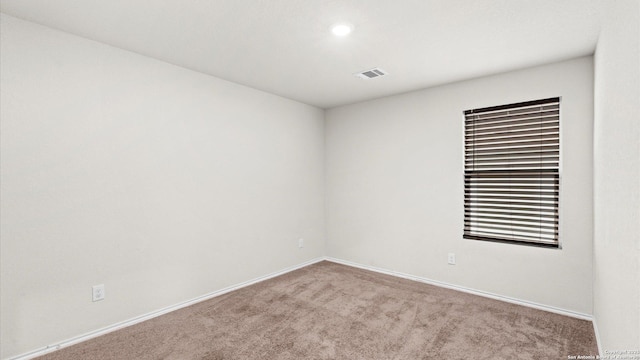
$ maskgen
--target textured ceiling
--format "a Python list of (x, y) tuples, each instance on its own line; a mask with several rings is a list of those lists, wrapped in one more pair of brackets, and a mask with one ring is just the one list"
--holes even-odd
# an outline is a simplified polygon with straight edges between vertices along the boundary
[[(606, 0), (276, 0), (0, 0), (0, 9), (3, 13), (38, 23), (177, 65), (323, 108), (331, 107), (461, 80), (592, 54), (598, 38), (600, 8)], [(360, 80), (353, 73), (379, 66), (388, 72), (388, 76), (371, 80)], [(330, 30), (332, 24), (345, 21), (354, 25), (354, 32), (346, 38), (334, 37)]]

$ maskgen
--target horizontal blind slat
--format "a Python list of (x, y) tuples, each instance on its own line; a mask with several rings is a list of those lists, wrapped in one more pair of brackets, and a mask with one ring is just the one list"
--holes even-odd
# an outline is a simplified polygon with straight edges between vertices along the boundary
[(547, 162), (552, 161), (559, 162), (559, 156), (555, 155), (546, 155), (548, 156), (541, 155), (537, 156), (533, 155), (534, 156), (513, 156), (515, 157), (502, 156), (482, 157), (465, 159), (465, 166), (468, 167), (474, 164), (499, 163), (498, 164), (506, 162), (528, 162), (543, 161)]
[(526, 141), (515, 141), (499, 143), (491, 143), (487, 142), (485, 143), (481, 142), (477, 144), (473, 144), (469, 143), (465, 144), (465, 148), (482, 149), (489, 149), (493, 148), (502, 149), (507, 148), (512, 149), (516, 149), (520, 147), (526, 148), (527, 147), (549, 145), (554, 145), (558, 143), (559, 137), (553, 138), (540, 140)]
[(491, 220), (496, 221), (501, 221), (508, 224), (512, 222), (531, 224), (535, 225), (540, 223), (543, 224), (552, 224), (557, 226), (557, 222), (553, 220), (542, 220), (541, 218), (537, 218), (532, 216), (527, 218), (522, 217), (502, 216), (479, 216), (476, 215), (472, 216), (465, 216), (465, 219), (472, 223), (476, 220), (480, 220), (489, 221)]
[(541, 208), (555, 208), (557, 205), (557, 201), (551, 202), (540, 203), (536, 203), (521, 201), (515, 201), (507, 199), (506, 200), (500, 201), (495, 200), (493, 201), (488, 200), (477, 203), (465, 200), (465, 204), (468, 204), (471, 208), (475, 205), (479, 206), (486, 205), (495, 205), (504, 206), (511, 205), (523, 207), (532, 207), (537, 206)]
[[(532, 184), (525, 184), (513, 185), (509, 184), (508, 189), (516, 191), (521, 190), (532, 190), (551, 191), (555, 191), (556, 187), (552, 185), (543, 185), (536, 183)], [(474, 185), (465, 185), (465, 188), (470, 189), (470, 191), (479, 190), (484, 190), (497, 189), (495, 190), (505, 189), (505, 185), (472, 184)]]
[(559, 146), (556, 144), (538, 146), (535, 144), (528, 147), (521, 147), (518, 149), (513, 149), (506, 147), (502, 148), (481, 150), (482, 149), (476, 149), (472, 147), (468, 147), (465, 156), (472, 156), (476, 154), (507, 154), (521, 152), (534, 153), (538, 152), (551, 151), (559, 151)]
[(518, 120), (498, 123), (496, 124), (483, 124), (483, 125), (472, 123), (465, 129), (465, 134), (469, 134), (473, 133), (478, 134), (494, 131), (501, 129), (507, 129), (515, 131), (530, 129), (536, 129), (542, 127), (551, 127), (559, 125), (559, 117), (557, 116), (534, 120), (525, 122)]
[(471, 238), (480, 239), (485, 238), (488, 240), (509, 241), (529, 243), (536, 243), (553, 245), (557, 245), (557, 240), (550, 236), (546, 237), (542, 236), (529, 236), (523, 235), (510, 237), (504, 234), (499, 233), (487, 232), (475, 231), (473, 234), (465, 232), (465, 238)]
[(506, 207), (495, 204), (481, 204), (483, 205), (465, 206), (465, 213), (473, 214), (486, 212), (490, 213), (503, 214), (512, 214), (516, 215), (527, 214), (536, 214), (542, 217), (547, 216), (555, 216), (556, 210), (552, 207), (529, 207), (525, 205), (522, 205)]
[(490, 221), (470, 220), (469, 223), (471, 227), (486, 227), (499, 229), (516, 231), (524, 233), (533, 233), (552, 234), (557, 228), (557, 226), (548, 226), (540, 224), (532, 224), (534, 225), (522, 224), (516, 223), (512, 221), (510, 222)]
[[(489, 139), (497, 140), (498, 139), (521, 139), (526, 137), (530, 138), (534, 137), (539, 138), (545, 138), (549, 137), (558, 136), (559, 132), (559, 128), (556, 126), (552, 127), (515, 131), (493, 131), (481, 134), (473, 133), (470, 137), (469, 141), (474, 142)], [(507, 130), (505, 129), (498, 129), (501, 130)]]
[(489, 138), (475, 139), (471, 138), (465, 142), (465, 146), (471, 146), (476, 147), (482, 144), (492, 144), (492, 143), (503, 145), (499, 147), (507, 146), (512, 147), (518, 146), (519, 144), (540, 145), (550, 142), (556, 142), (559, 137), (559, 133), (556, 130), (555, 132), (542, 135), (513, 136)]
[(555, 215), (552, 213), (547, 214), (538, 212), (521, 212), (513, 211), (505, 212), (493, 211), (495, 212), (487, 211), (480, 211), (476, 209), (472, 211), (470, 209), (465, 211), (465, 217), (472, 217), (470, 216), (481, 217), (485, 216), (492, 217), (502, 217), (499, 215), (507, 215), (511, 217), (518, 218), (526, 218), (547, 219), (554, 219)]

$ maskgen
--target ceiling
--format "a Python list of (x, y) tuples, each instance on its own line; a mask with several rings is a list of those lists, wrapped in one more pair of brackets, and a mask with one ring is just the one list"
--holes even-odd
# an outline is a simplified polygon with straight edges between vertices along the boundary
[[(0, 0), (0, 9), (3, 13), (38, 23), (187, 68), (322, 108), (328, 108), (456, 81), (592, 54), (598, 38), (600, 9), (606, 0), (230, 0)], [(340, 39), (331, 33), (330, 27), (337, 22), (348, 22), (355, 28), (351, 35)], [(390, 75), (363, 81), (352, 74), (375, 67), (383, 68)]]

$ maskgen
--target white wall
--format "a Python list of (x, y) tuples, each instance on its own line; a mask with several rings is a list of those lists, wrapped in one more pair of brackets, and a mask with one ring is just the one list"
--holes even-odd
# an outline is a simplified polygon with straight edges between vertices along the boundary
[[(326, 116), (326, 155), (327, 251), (329, 256), (366, 265), (387, 269), (584, 314), (592, 314), (592, 192), (593, 58), (584, 58), (432, 88), (328, 110)], [(561, 96), (561, 172), (560, 234), (561, 250), (463, 239), (463, 110), (544, 98)], [(456, 253), (457, 265), (447, 265), (447, 252)]]
[[(322, 110), (3, 15), (1, 19), (1, 234), (1, 358), (26, 352), (300, 263), (324, 255), (323, 158), (323, 114)], [(105, 283), (107, 300), (91, 303), (91, 285)], [(306, 239), (306, 247), (298, 250), (298, 237)]]
[(636, 0), (621, 0), (608, 3), (602, 22), (602, 27), (595, 56), (594, 193), (595, 218), (594, 231), (594, 316), (599, 332), (603, 351), (640, 349), (640, 3)]

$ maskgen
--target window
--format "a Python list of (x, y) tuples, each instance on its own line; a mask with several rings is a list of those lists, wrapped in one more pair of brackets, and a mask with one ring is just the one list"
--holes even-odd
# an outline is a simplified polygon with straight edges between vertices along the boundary
[(559, 97), (540, 100), (464, 111), (465, 119), (464, 238), (469, 239), (517, 243), (553, 247), (558, 247), (559, 161), (560, 157), (559, 130)]

